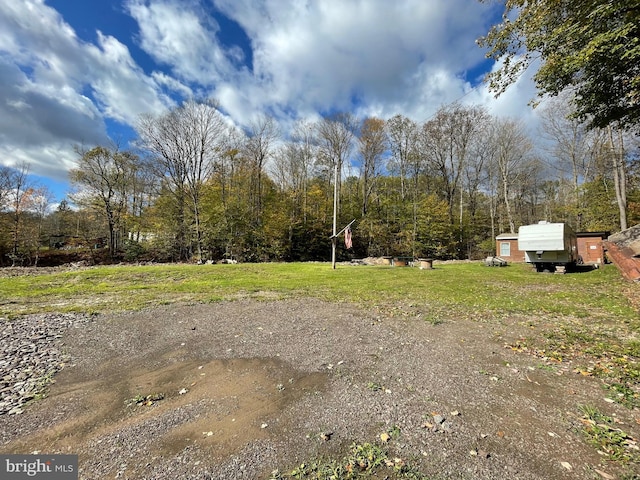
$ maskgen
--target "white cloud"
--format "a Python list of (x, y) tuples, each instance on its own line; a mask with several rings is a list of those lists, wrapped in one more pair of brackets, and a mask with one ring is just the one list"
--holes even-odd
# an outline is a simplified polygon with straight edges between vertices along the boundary
[(185, 81), (202, 85), (213, 85), (220, 81), (236, 75), (242, 68), (238, 68), (239, 63), (244, 60), (237, 49), (225, 49), (215, 40), (220, 26), (196, 1), (168, 0), (130, 0), (126, 2), (126, 7), (131, 16), (137, 21), (140, 29), (140, 47), (160, 64), (170, 68), (175, 75)]
[(72, 145), (103, 143), (108, 141), (105, 124), (105, 117), (132, 123), (141, 112), (161, 110), (166, 102), (152, 78), (146, 77), (131, 57), (126, 47), (115, 38), (98, 34), (98, 46), (82, 42), (56, 11), (44, 4), (42, 0), (0, 0), (0, 77), (3, 87), (0, 91), (0, 117), (3, 163), (13, 166), (25, 160), (31, 164), (33, 173), (60, 179), (65, 177), (73, 156)]
[[(465, 100), (466, 103), (471, 103), (485, 105), (490, 114), (503, 118), (507, 118), (520, 119), (527, 129), (532, 137), (535, 138), (539, 125), (538, 109), (533, 108), (528, 104), (539, 99), (533, 77), (539, 65), (533, 63), (506, 91), (496, 98), (495, 92), (489, 91), (488, 85), (483, 85), (470, 94)], [(495, 71), (501, 67), (501, 63), (499, 62), (493, 66), (492, 71)]]
[(191, 98), (194, 94), (193, 89), (187, 85), (172, 77), (162, 72), (158, 71), (153, 71), (151, 76), (157, 85), (161, 87), (164, 86), (167, 90), (171, 92), (175, 92), (185, 98)]
[[(498, 7), (473, 0), (317, 0), (306, 2), (295, 0), (118, 0), (125, 13), (137, 22), (139, 31), (130, 31), (127, 38), (104, 34), (88, 23), (85, 28), (96, 33), (94, 43), (80, 39), (59, 13), (40, 0), (0, 0), (0, 141), (0, 153), (36, 161), (35, 174), (68, 169), (72, 161), (71, 145), (105, 143), (108, 118), (132, 126), (141, 112), (159, 113), (176, 101), (171, 97), (214, 96), (236, 124), (247, 125), (261, 113), (273, 114), (283, 125), (291, 125), (296, 118), (317, 118), (318, 114), (347, 110), (359, 116), (374, 115), (387, 118), (400, 113), (420, 122), (429, 118), (441, 106), (457, 100), (486, 105), (493, 114), (532, 117), (527, 102), (536, 94), (530, 79), (522, 78), (496, 102), (484, 85), (474, 86), (476, 79), (465, 77), (483, 61), (483, 53), (475, 44), (476, 38), (487, 31), (490, 17)], [(212, 5), (244, 30), (248, 44), (233, 45), (226, 36), (228, 25), (212, 17)], [(149, 56), (140, 61), (138, 47)]]
[(105, 115), (116, 120), (126, 123), (133, 124), (141, 113), (161, 113), (170, 100), (161, 96), (152, 77), (147, 77), (131, 57), (126, 46), (113, 37), (104, 35), (98, 31), (98, 38), (99, 48), (92, 45), (86, 47), (89, 53), (87, 57), (94, 60), (92, 72), (87, 72), (86, 80), (90, 85)]
[[(352, 1), (324, 0), (309, 2), (261, 0), (213, 0), (217, 8), (241, 25), (250, 37), (253, 48), (253, 78), (242, 77), (243, 83), (235, 88), (257, 93), (247, 98), (252, 110), (261, 110), (307, 112), (342, 110), (384, 113), (386, 117), (399, 113), (419, 119), (429, 116), (441, 105), (462, 97), (471, 86), (459, 77), (482, 60), (482, 52), (475, 46), (475, 39), (485, 32), (491, 8), (469, 0), (424, 1), (412, 0), (391, 3), (385, 0)], [(235, 111), (242, 115), (238, 107), (234, 104)]]

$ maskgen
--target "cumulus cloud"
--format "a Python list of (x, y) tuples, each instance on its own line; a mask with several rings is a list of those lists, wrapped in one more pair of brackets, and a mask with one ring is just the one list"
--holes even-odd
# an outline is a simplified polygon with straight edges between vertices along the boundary
[(25, 161), (31, 164), (33, 173), (60, 179), (64, 177), (74, 157), (72, 151), (73, 145), (103, 143), (108, 141), (104, 118), (109, 118), (128, 123), (134, 121), (141, 112), (162, 110), (166, 102), (153, 79), (145, 76), (130, 55), (126, 47), (115, 38), (98, 33), (98, 45), (84, 43), (55, 10), (44, 4), (42, 0), (25, 0), (20, 2), (0, 0), (0, 77), (3, 87), (0, 91), (0, 119), (3, 161), (11, 167)]
[[(540, 101), (533, 77), (539, 65), (534, 62), (528, 69), (524, 71), (506, 91), (496, 98), (495, 92), (490, 91), (487, 85), (482, 85), (465, 98), (465, 103), (484, 105), (492, 115), (503, 118), (519, 119), (526, 128), (531, 136), (535, 138), (539, 129), (540, 121), (538, 108), (534, 109), (530, 104), (534, 101)], [(492, 68), (494, 72), (503, 65), (498, 61)]]
[[(136, 22), (137, 30), (106, 34), (90, 24), (82, 27), (94, 31), (94, 40), (81, 40), (60, 13), (40, 0), (0, 0), (0, 80), (5, 87), (0, 92), (0, 152), (16, 159), (29, 159), (37, 164), (34, 173), (54, 175), (54, 171), (64, 172), (72, 163), (71, 145), (105, 143), (111, 120), (131, 126), (142, 112), (159, 113), (187, 97), (213, 97), (236, 124), (247, 126), (261, 114), (273, 115), (285, 127), (299, 118), (310, 118), (345, 110), (361, 117), (373, 115), (386, 119), (399, 113), (420, 122), (429, 118), (440, 107), (454, 101), (486, 105), (493, 114), (517, 116), (532, 115), (527, 103), (535, 92), (530, 78), (522, 78), (497, 101), (469, 72), (476, 72), (484, 59), (474, 40), (486, 32), (498, 6), (471, 0), (352, 0), (316, 0), (309, 2), (294, 0), (111, 0), (120, 12)], [(229, 36), (230, 24), (243, 34), (240, 39)], [(145, 52), (144, 69), (137, 54)]]
[[(254, 61), (254, 76), (251, 81), (265, 93), (257, 98), (262, 104), (288, 105), (296, 111), (366, 110), (371, 105), (373, 110), (394, 113), (410, 113), (418, 118), (426, 116), (441, 104), (451, 101), (463, 94), (466, 85), (457, 78), (463, 72), (474, 67), (483, 57), (473, 42), (485, 30), (490, 9), (476, 2), (457, 0), (430, 2), (415, 0), (400, 2), (373, 0), (348, 2), (324, 0), (314, 2), (231, 0), (214, 0), (216, 7), (241, 25), (252, 40)], [(389, 105), (401, 109), (390, 112)]]

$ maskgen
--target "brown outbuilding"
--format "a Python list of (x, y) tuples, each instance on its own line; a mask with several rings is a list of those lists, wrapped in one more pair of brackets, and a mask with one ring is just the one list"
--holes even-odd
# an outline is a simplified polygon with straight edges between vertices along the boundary
[[(609, 236), (609, 232), (601, 231), (603, 232), (576, 232), (578, 253), (584, 264), (599, 265), (605, 263), (605, 248), (604, 241)], [(525, 262), (525, 253), (518, 248), (518, 233), (504, 233), (496, 236), (496, 255), (511, 263), (521, 263)]]

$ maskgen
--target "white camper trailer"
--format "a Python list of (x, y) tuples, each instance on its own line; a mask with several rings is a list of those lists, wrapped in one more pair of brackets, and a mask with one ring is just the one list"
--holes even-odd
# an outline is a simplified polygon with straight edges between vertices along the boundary
[(538, 272), (548, 271), (554, 272), (558, 266), (564, 267), (566, 271), (574, 267), (579, 261), (576, 235), (570, 227), (564, 223), (551, 223), (542, 221), (537, 224), (521, 226), (518, 233), (518, 249), (525, 252), (525, 262), (534, 264)]

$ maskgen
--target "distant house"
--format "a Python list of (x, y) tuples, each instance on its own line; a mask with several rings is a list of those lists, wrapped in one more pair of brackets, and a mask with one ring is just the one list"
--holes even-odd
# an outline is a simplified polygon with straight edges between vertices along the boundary
[(518, 233), (504, 233), (496, 236), (496, 255), (511, 263), (523, 263), (525, 260), (525, 252), (518, 249)]
[[(604, 240), (609, 236), (609, 232), (576, 232), (578, 253), (585, 264), (601, 264), (605, 262), (605, 251)], [(518, 233), (504, 233), (496, 236), (496, 255), (512, 263), (523, 263), (525, 259), (524, 251), (518, 249)]]

